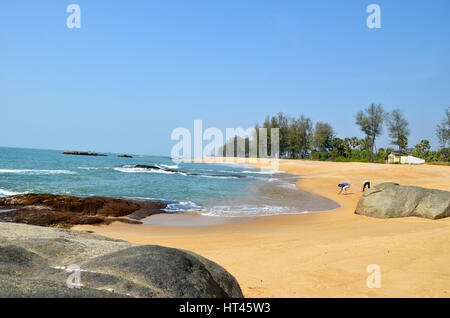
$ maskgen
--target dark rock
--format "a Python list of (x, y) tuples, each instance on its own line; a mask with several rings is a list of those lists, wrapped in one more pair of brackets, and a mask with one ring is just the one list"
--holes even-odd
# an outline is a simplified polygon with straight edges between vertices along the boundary
[(93, 289), (88, 287), (76, 288), (69, 289), (64, 280), (58, 281), (28, 277), (6, 276), (0, 275), (0, 297), (5, 298), (126, 298), (130, 296), (117, 294), (109, 291)]
[(159, 167), (154, 165), (147, 165), (139, 164), (134, 166), (137, 168), (148, 169), (152, 169), (163, 170)]
[(380, 218), (392, 218), (414, 216), (435, 219), (445, 218), (450, 216), (450, 192), (432, 189), (428, 189), (412, 186), (401, 186), (395, 183), (384, 183), (376, 186), (364, 193), (358, 203), (355, 213), (357, 214)]
[(74, 155), (91, 156), (106, 156), (108, 155), (91, 152), (79, 151), (64, 151), (63, 154), (70, 155)]
[(149, 216), (156, 214), (162, 213), (160, 208), (150, 209), (152, 208), (148, 208), (144, 209), (140, 209), (128, 215), (128, 218), (135, 220), (140, 220)]
[(247, 177), (243, 175), (233, 174), (203, 174), (195, 173), (185, 172), (178, 170), (166, 168), (162, 168), (158, 166), (152, 165), (145, 165), (139, 164), (134, 166), (137, 168), (147, 169), (160, 170), (176, 173), (181, 173), (188, 176), (197, 176), (210, 177), (214, 177), (231, 178), (229, 177), (236, 178), (247, 178)]
[(165, 203), (154, 201), (139, 201), (100, 197), (96, 196), (83, 198), (78, 197), (47, 194), (23, 194), (4, 198), (0, 198), (0, 209), (14, 209), (14, 210), (0, 214), (0, 222), (8, 222), (47, 226), (57, 225), (66, 227), (77, 224), (96, 224), (109, 223), (113, 221), (120, 221), (130, 223), (139, 223), (139, 222), (119, 217), (130, 216), (134, 219), (140, 219), (155, 214), (162, 213), (167, 206)]
[(223, 268), (219, 266), (215, 263), (206, 258), (192, 252), (184, 250), (187, 253), (193, 256), (199, 260), (206, 268), (210, 272), (214, 279), (217, 283), (227, 294), (233, 297), (244, 298), (240, 287), (235, 278), (227, 271)]
[[(116, 286), (115, 291), (136, 296), (136, 292), (144, 292), (146, 297), (191, 297), (195, 298), (204, 297), (243, 297), (240, 287), (231, 275), (218, 265), (195, 254), (176, 249), (150, 245), (133, 247), (110, 254), (96, 258), (81, 265), (81, 267), (91, 273), (87, 285), (99, 288)], [(151, 286), (151, 288), (142, 288), (145, 286)], [(126, 273), (126, 280), (122, 279)]]
[[(192, 252), (170, 248), (149, 245), (143, 246), (82, 232), (17, 224), (0, 223), (0, 297), (206, 297), (243, 297), (242, 292), (235, 278), (220, 266)], [(70, 274), (66, 269), (71, 263), (80, 267), (80, 288), (68, 288), (66, 282)]]
[(44, 259), (38, 255), (25, 249), (24, 248), (12, 245), (7, 245), (5, 246), (0, 246), (0, 274), (13, 275), (25, 274), (25, 273), (33, 271), (37, 266), (42, 265), (46, 263)]
[(133, 158), (133, 156), (125, 154), (119, 154), (118, 157), (123, 158)]
[(161, 170), (169, 172), (178, 172), (180, 171), (172, 169), (166, 168), (162, 168), (158, 166), (152, 165), (145, 165), (139, 164), (134, 166), (137, 168), (146, 169)]

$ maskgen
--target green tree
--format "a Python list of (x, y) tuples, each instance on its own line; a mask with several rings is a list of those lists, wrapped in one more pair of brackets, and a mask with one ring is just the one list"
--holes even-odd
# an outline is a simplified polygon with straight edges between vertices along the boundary
[(419, 144), (415, 145), (414, 149), (412, 150), (412, 154), (417, 157), (424, 159), (427, 159), (428, 156), (431, 148), (430, 142), (427, 140), (422, 140)]
[(399, 109), (395, 109), (389, 114), (388, 119), (388, 125), (389, 135), (391, 138), (391, 144), (396, 145), (399, 152), (406, 152), (408, 141), (407, 136), (409, 136), (410, 132), (408, 127), (409, 125), (408, 121), (403, 117), (403, 113)]
[(286, 157), (287, 155), (288, 138), (289, 124), (289, 118), (286, 116), (281, 112), (277, 114), (277, 123), (279, 130), (279, 135), (280, 141), (279, 139), (280, 155), (282, 157)]
[(316, 151), (324, 152), (329, 151), (332, 147), (332, 141), (334, 137), (334, 133), (333, 129), (330, 124), (323, 122), (317, 122), (315, 126), (313, 140), (313, 145)]
[(299, 158), (305, 158), (308, 154), (310, 149), (312, 136), (312, 123), (310, 119), (303, 115), (301, 115), (298, 119), (294, 118), (290, 118), (288, 133), (287, 148), (287, 152), (289, 157), (294, 159)]
[(446, 110), (446, 115), (443, 120), (442, 118), (441, 124), (437, 125), (436, 132), (436, 137), (437, 135), (439, 142), (441, 150), (442, 149), (446, 148), (446, 146), (450, 138), (450, 105)]
[(250, 141), (248, 137), (244, 138), (243, 138), (239, 136), (234, 136), (229, 139), (223, 146), (218, 149), (218, 155), (221, 156), (226, 157), (227, 155), (227, 148), (234, 149), (232, 156), (233, 157), (237, 157), (238, 154), (245, 154), (245, 157), (249, 157), (249, 143)]
[(351, 145), (353, 149), (357, 148), (360, 144), (360, 142), (358, 138), (356, 137), (351, 137)]
[(331, 155), (333, 159), (337, 159), (336, 158), (345, 156), (345, 149), (346, 149), (344, 140), (340, 139), (342, 138), (335, 137), (332, 141), (332, 146)]
[(382, 133), (382, 129), (386, 114), (382, 106), (380, 105), (371, 104), (365, 111), (361, 111), (357, 113), (356, 118), (356, 124), (360, 126), (360, 128), (366, 135), (370, 140), (370, 161), (373, 161), (373, 157), (376, 138)]
[(371, 137), (366, 137), (363, 139), (359, 139), (359, 147), (360, 151), (366, 151), (371, 149), (372, 147), (372, 142), (370, 138)]

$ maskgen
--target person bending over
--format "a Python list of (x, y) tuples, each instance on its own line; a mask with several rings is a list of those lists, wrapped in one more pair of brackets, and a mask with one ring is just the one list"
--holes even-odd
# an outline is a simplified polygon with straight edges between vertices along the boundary
[(347, 195), (347, 189), (351, 188), (350, 187), (350, 184), (348, 183), (341, 183), (337, 185), (339, 186), (337, 187), (340, 187), (340, 191), (339, 191), (338, 195), (342, 193), (343, 191), (345, 195), (346, 193)]
[(365, 180), (363, 183), (363, 188), (362, 192), (365, 192), (366, 186), (369, 190), (371, 186), (371, 184), (369, 180)]

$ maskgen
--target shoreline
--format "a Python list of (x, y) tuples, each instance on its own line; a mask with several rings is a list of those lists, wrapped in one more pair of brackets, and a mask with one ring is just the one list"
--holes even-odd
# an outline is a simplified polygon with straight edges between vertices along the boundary
[(149, 225), (157, 226), (174, 227), (186, 227), (207, 226), (211, 226), (229, 224), (245, 223), (252, 222), (257, 222), (259, 218), (264, 216), (246, 217), (231, 217), (211, 216), (194, 213), (165, 213), (151, 216), (141, 220), (142, 226)]
[[(448, 267), (450, 256), (442, 252), (450, 243), (450, 219), (430, 220), (412, 217), (397, 219), (376, 219), (353, 214), (361, 193), (359, 183), (368, 178), (375, 184), (392, 181), (405, 185), (415, 185), (449, 191), (450, 168), (443, 166), (409, 166), (357, 163), (342, 163), (289, 160), (280, 160), (280, 170), (302, 176), (295, 185), (302, 190), (336, 200), (342, 207), (329, 212), (265, 216), (254, 222), (204, 226), (176, 227), (149, 225), (113, 224), (106, 226), (74, 226), (75, 230), (83, 231), (90, 230), (97, 234), (141, 244), (154, 244), (191, 250), (220, 264), (236, 277), (246, 297), (450, 297), (450, 271)], [(382, 270), (382, 289), (368, 289), (365, 282), (368, 276), (366, 269), (369, 264), (379, 264)], [(349, 194), (337, 196), (337, 182), (348, 181), (353, 185)]]
[[(319, 195), (304, 191), (297, 186), (302, 176), (280, 171), (278, 171), (278, 177), (272, 177), (279, 183), (275, 184), (266, 180), (260, 184), (256, 185), (259, 196), (263, 195), (268, 192), (273, 196), (277, 197), (280, 205), (284, 202), (297, 200), (296, 206), (300, 211), (272, 213), (273, 214), (257, 214), (217, 215), (198, 212), (179, 212), (158, 214), (142, 219), (143, 225), (168, 226), (178, 227), (201, 226), (212, 226), (216, 225), (255, 222), (263, 218), (271, 216), (290, 215), (296, 215), (310, 213), (321, 213), (333, 211), (342, 207), (342, 206), (333, 200)], [(290, 192), (289, 197), (286, 197), (286, 192)], [(245, 198), (244, 202), (248, 200), (250, 198)], [(294, 182), (290, 181), (295, 178)]]

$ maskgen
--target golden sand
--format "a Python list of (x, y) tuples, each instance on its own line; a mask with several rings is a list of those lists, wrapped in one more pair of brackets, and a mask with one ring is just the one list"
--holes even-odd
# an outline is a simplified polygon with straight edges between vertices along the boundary
[[(413, 185), (450, 191), (450, 167), (425, 165), (417, 166), (358, 163), (339, 163), (290, 160), (280, 160), (280, 170), (302, 175), (296, 186), (303, 190), (330, 198), (341, 204), (342, 208), (330, 212), (262, 217), (250, 222), (208, 226), (174, 227), (147, 225), (134, 225), (117, 222), (107, 226), (75, 226), (74, 230), (91, 231), (106, 236), (143, 244), (154, 244), (191, 250), (220, 264), (236, 277), (246, 297), (450, 297), (450, 218), (439, 220), (431, 220), (412, 217), (397, 219), (377, 219), (353, 214), (360, 196), (363, 180), (369, 179), (373, 185), (384, 182), (395, 182), (405, 185)], [(381, 269), (381, 288), (369, 289), (365, 283), (369, 274), (366, 270), (369, 264), (378, 264)], [(337, 195), (337, 184), (344, 181), (353, 184), (348, 195)]]

